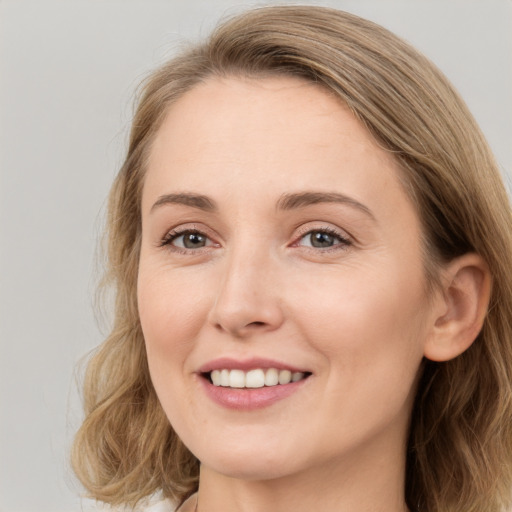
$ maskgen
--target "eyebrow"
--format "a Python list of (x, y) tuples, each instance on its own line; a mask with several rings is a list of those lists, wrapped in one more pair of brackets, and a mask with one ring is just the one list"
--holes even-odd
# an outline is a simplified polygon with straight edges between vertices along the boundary
[(215, 202), (207, 196), (190, 193), (177, 193), (175, 194), (166, 194), (159, 197), (150, 210), (152, 212), (159, 207), (171, 204), (176, 204), (188, 206), (209, 212), (218, 210)]
[(324, 192), (302, 192), (302, 193), (283, 194), (277, 204), (277, 210), (289, 210), (301, 208), (322, 203), (337, 203), (347, 205), (361, 211), (375, 221), (376, 219), (371, 210), (365, 205), (350, 197), (340, 193)]
[[(307, 192), (283, 194), (278, 201), (276, 205), (276, 210), (284, 211), (298, 209), (317, 204), (326, 203), (335, 203), (347, 205), (357, 209), (369, 216), (372, 220), (376, 220), (374, 215), (368, 207), (354, 199), (343, 194), (330, 192), (319, 192), (307, 191)], [(214, 212), (218, 210), (217, 203), (207, 196), (191, 193), (173, 193), (160, 196), (151, 208), (151, 212), (164, 205), (175, 204), (183, 205), (209, 212)]]

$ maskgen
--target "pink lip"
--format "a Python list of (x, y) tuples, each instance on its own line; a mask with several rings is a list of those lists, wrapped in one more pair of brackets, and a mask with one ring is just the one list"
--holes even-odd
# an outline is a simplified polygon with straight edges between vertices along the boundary
[(230, 370), (235, 369), (239, 369), (244, 371), (248, 371), (254, 369), (265, 369), (274, 368), (278, 370), (288, 370), (292, 372), (308, 372), (308, 370), (298, 368), (278, 361), (265, 358), (252, 358), (244, 360), (237, 360), (226, 357), (212, 360), (199, 368), (198, 373), (208, 373), (214, 370), (219, 370), (226, 369)]
[[(198, 377), (203, 389), (208, 397), (220, 406), (230, 409), (241, 411), (248, 411), (260, 409), (267, 407), (279, 401), (288, 397), (299, 390), (309, 379), (309, 378), (287, 384), (251, 389), (244, 388), (238, 389), (218, 386), (214, 386), (209, 380), (203, 377)], [(226, 366), (221, 367), (226, 369)]]
[(306, 370), (272, 359), (254, 357), (249, 359), (241, 360), (228, 357), (222, 357), (211, 361), (201, 366), (198, 371), (198, 379), (207, 396), (216, 403), (226, 408), (242, 411), (261, 409), (287, 397), (299, 390), (308, 378), (288, 384), (249, 389), (245, 388), (237, 389), (213, 385), (203, 374), (216, 370), (228, 369), (229, 370), (238, 369), (246, 372), (253, 369), (265, 369), (274, 368), (278, 370), (288, 370), (292, 372), (311, 373)]

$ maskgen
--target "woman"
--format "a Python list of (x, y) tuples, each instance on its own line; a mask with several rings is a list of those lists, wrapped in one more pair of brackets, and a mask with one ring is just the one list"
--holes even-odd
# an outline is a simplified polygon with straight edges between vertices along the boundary
[(509, 202), (491, 153), (467, 108), (438, 70), (421, 55), (381, 27), (351, 15), (325, 8), (288, 6), (252, 10), (221, 25), (205, 44), (188, 49), (149, 77), (135, 115), (127, 157), (112, 189), (109, 213), (109, 277), (117, 290), (114, 330), (89, 364), (85, 385), (86, 418), (75, 442), (73, 466), (92, 496), (109, 503), (133, 505), (157, 491), (181, 504), (180, 511), (432, 511), (499, 512), (510, 503), (512, 447), (512, 335), (511, 223)]

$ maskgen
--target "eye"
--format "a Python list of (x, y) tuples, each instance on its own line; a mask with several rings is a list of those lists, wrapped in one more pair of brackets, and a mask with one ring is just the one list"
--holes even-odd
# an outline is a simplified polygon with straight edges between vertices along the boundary
[(203, 233), (193, 230), (185, 230), (187, 231), (175, 232), (170, 232), (161, 243), (162, 246), (167, 245), (182, 249), (192, 250), (214, 245), (211, 239)]
[(345, 246), (350, 245), (350, 241), (338, 233), (327, 229), (319, 229), (310, 231), (300, 238), (297, 245), (321, 249), (327, 249), (339, 246)]

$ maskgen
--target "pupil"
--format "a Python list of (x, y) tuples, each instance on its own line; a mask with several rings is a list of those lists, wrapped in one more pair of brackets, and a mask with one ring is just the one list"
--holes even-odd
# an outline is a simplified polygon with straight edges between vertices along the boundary
[(334, 237), (328, 233), (322, 232), (315, 232), (311, 234), (312, 238), (312, 246), (320, 248), (329, 247), (333, 245), (334, 241)]
[(187, 248), (195, 248), (204, 246), (205, 242), (205, 238), (201, 235), (197, 233), (188, 233), (190, 234), (185, 235), (183, 241), (184, 246)]

